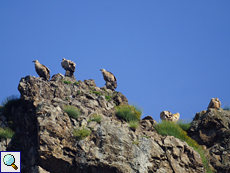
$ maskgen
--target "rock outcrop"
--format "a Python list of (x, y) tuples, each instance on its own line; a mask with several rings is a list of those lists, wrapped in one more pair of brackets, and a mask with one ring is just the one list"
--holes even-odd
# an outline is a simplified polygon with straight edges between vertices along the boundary
[[(155, 132), (153, 125), (158, 123), (149, 116), (140, 121), (139, 127), (135, 130), (131, 129), (125, 121), (118, 118), (115, 114), (115, 105), (128, 104), (128, 100), (122, 93), (113, 91), (104, 87), (98, 88), (93, 80), (77, 81), (69, 81), (61, 73), (53, 76), (50, 81), (45, 81), (35, 77), (27, 76), (21, 79), (18, 88), (21, 94), (21, 105), (12, 111), (12, 115), (14, 122), (14, 126), (15, 136), (7, 146), (7, 150), (16, 151), (21, 151), (21, 157), (22, 161), (21, 170), (26, 173), (40, 172), (61, 173), (94, 173), (98, 172), (109, 173), (115, 172), (124, 173), (184, 173), (205, 172), (200, 155), (183, 141), (171, 136), (162, 137)], [(75, 119), (68, 116), (63, 110), (64, 105), (70, 105), (75, 106), (81, 111), (81, 115)], [(80, 141), (74, 136), (73, 130), (87, 129), (92, 133)], [(94, 114), (101, 116), (101, 122), (89, 121)]]
[(196, 140), (200, 145), (205, 145), (209, 153), (210, 164), (212, 165), (215, 170), (219, 173), (225, 173), (230, 172), (230, 111), (221, 109), (210, 108), (206, 111), (202, 111), (196, 114), (196, 115), (189, 130), (188, 131), (189, 136)]

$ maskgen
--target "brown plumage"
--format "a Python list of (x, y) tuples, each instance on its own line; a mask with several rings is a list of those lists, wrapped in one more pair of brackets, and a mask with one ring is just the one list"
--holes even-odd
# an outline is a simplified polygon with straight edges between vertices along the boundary
[(211, 108), (220, 108), (221, 104), (221, 103), (218, 98), (212, 98), (209, 104), (208, 109)]
[(115, 76), (110, 72), (105, 70), (106, 69), (100, 69), (100, 72), (101, 70), (105, 81), (108, 82), (110, 82), (115, 89), (117, 86), (117, 80)]
[(75, 67), (76, 65), (73, 61), (67, 60), (64, 58), (63, 57), (61, 64), (62, 67), (67, 71), (69, 71), (73, 73), (74, 71), (75, 73)]
[(42, 76), (45, 80), (49, 80), (50, 78), (50, 71), (47, 67), (42, 64), (37, 61), (39, 60), (36, 60), (32, 62), (36, 63), (35, 64), (35, 69), (37, 73), (41, 78)]
[(169, 121), (176, 122), (179, 120), (180, 116), (180, 114), (179, 113), (173, 114), (169, 111), (162, 111), (160, 114), (160, 116), (161, 120), (165, 120)]

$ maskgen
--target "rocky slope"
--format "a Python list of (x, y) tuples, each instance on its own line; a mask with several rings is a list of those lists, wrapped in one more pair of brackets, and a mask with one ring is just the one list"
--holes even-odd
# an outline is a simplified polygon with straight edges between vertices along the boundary
[(221, 173), (229, 173), (230, 171), (230, 111), (228, 110), (224, 110), (220, 108), (218, 109), (209, 108), (207, 111), (202, 111), (196, 114), (196, 115), (188, 132), (189, 135), (194, 139), (201, 145), (205, 145), (209, 153), (209, 157), (210, 163), (216, 171), (216, 172)]
[[(13, 129), (16, 133), (14, 137), (10, 142), (2, 139), (2, 150), (21, 151), (22, 166), (22, 172), (29, 173), (37, 172), (66, 173), (106, 173), (110, 172), (125, 173), (184, 173), (205, 172), (200, 155), (184, 142), (174, 137), (170, 136), (162, 137), (155, 132), (153, 126), (157, 122), (149, 116), (140, 121), (140, 125), (136, 130), (132, 130), (126, 122), (116, 117), (115, 110), (115, 105), (128, 104), (126, 97), (120, 93), (104, 88), (98, 88), (93, 80), (78, 81), (65, 77), (61, 73), (53, 76), (50, 81), (44, 81), (39, 78), (28, 76), (21, 79), (18, 88), (21, 94), (21, 104), (17, 107), (12, 108)], [(63, 110), (64, 105), (72, 105), (78, 107), (82, 114), (76, 119), (70, 118)], [(90, 130), (92, 134), (81, 140), (77, 140), (73, 133), (74, 129), (81, 129), (83, 128)], [(101, 122), (89, 121), (91, 117), (96, 114), (102, 117)], [(3, 117), (0, 122), (7, 124)], [(5, 116), (1, 115), (0, 118)]]

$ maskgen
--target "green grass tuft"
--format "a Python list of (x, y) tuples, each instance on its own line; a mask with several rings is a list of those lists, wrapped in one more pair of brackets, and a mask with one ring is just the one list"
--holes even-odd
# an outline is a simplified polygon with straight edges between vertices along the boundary
[(131, 129), (135, 129), (138, 128), (139, 124), (139, 121), (129, 121), (128, 123)]
[(105, 98), (108, 102), (111, 101), (111, 97), (109, 95), (105, 95)]
[(89, 91), (92, 93), (96, 95), (102, 95), (100, 92), (96, 91)]
[(11, 139), (13, 137), (14, 133), (10, 128), (0, 128), (0, 138), (10, 138)]
[(79, 82), (74, 82), (74, 85), (79, 85)]
[(71, 81), (64, 80), (62, 81), (66, 84), (71, 84)]
[(139, 121), (141, 117), (142, 113), (142, 110), (135, 106), (131, 105), (120, 105), (115, 107), (116, 111), (116, 115), (121, 118), (125, 120), (126, 122), (135, 121)]
[(223, 109), (226, 110), (230, 110), (230, 107), (227, 102), (226, 104), (225, 102), (224, 107)]
[(149, 138), (149, 136), (145, 135), (140, 136), (142, 137)]
[(188, 145), (194, 148), (194, 150), (198, 152), (200, 155), (202, 159), (202, 161), (206, 170), (210, 172), (211, 170), (208, 166), (208, 161), (205, 155), (205, 152), (203, 148), (194, 140), (188, 136), (187, 137), (187, 132), (182, 129), (179, 124), (175, 124), (174, 122), (168, 121), (163, 121), (154, 126), (157, 131), (159, 134), (164, 136), (168, 135), (173, 136), (186, 142), (187, 142)]
[(74, 130), (73, 132), (74, 136), (78, 139), (76, 140), (81, 140), (90, 135), (91, 134), (91, 130), (90, 130), (86, 128), (82, 128), (84, 129)]
[(13, 121), (12, 114), (12, 108), (19, 107), (21, 102), (20, 103), (20, 98), (17, 96), (13, 95), (8, 97), (2, 102), (1, 112), (4, 114), (7, 119), (7, 121)]
[(81, 113), (79, 109), (77, 107), (69, 105), (65, 105), (63, 108), (65, 112), (70, 116), (68, 117), (74, 118), (75, 118), (75, 119), (79, 117)]
[(98, 123), (102, 122), (101, 121), (101, 115), (95, 114), (90, 118), (91, 119), (87, 121), (89, 122), (94, 121)]
[(134, 145), (138, 145), (140, 141), (137, 139), (134, 141), (133, 142)]
[(187, 132), (184, 131), (179, 125), (174, 123), (175, 122), (167, 121), (162, 121), (162, 123), (158, 123), (158, 124), (154, 126), (157, 131), (160, 135), (166, 136), (167, 135), (173, 136), (177, 138), (187, 142), (188, 144), (189, 145), (193, 147), (199, 147), (199, 146), (196, 141), (187, 136)]
[(176, 125), (177, 124), (185, 131), (187, 131), (191, 126), (191, 122), (183, 120), (181, 120), (177, 121)]
[(106, 89), (104, 88), (100, 88), (103, 90), (106, 92)]

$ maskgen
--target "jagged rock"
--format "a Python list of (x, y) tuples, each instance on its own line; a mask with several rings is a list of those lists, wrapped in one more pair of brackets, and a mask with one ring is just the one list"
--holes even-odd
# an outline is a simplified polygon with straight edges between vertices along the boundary
[(68, 77), (72, 80), (76, 80), (75, 76), (74, 76), (73, 72), (66, 70), (65, 75), (65, 77)]
[(53, 75), (50, 81), (54, 81), (58, 82), (63, 80), (65, 77), (60, 73)]
[[(134, 132), (125, 121), (119, 120), (115, 115), (114, 103), (118, 104), (128, 104), (127, 98), (119, 92), (110, 91), (106, 89), (97, 88), (93, 80), (78, 81), (78, 84), (66, 84), (58, 76), (57, 79), (47, 82), (34, 77), (29, 76), (21, 79), (18, 88), (21, 94), (21, 99), (24, 104), (17, 110), (13, 111), (13, 119), (15, 120), (16, 138), (12, 139), (10, 147), (6, 148), (13, 151), (20, 146), (21, 155), (21, 171), (27, 173), (31, 172), (80, 173), (92, 173), (97, 172), (110, 173), (114, 172), (125, 173), (148, 173), (152, 172), (163, 173), (186, 172), (191, 173), (196, 172), (203, 173), (205, 172), (200, 155), (184, 142), (174, 137), (170, 136), (162, 137), (155, 132), (153, 126), (156, 122), (152, 118), (147, 117), (140, 121), (140, 127)], [(81, 115), (75, 119), (69, 117), (62, 109), (65, 104), (73, 105), (77, 107), (81, 110)], [(86, 128), (91, 130), (91, 134), (80, 140), (75, 137), (73, 131)], [(93, 114), (101, 114), (101, 122), (89, 121)], [(99, 95), (91, 93), (93, 88), (104, 95)], [(106, 100), (105, 95), (111, 96), (111, 99)]]
[(196, 114), (193, 120), (194, 122), (192, 123), (195, 123), (195, 119), (196, 120), (202, 119), (200, 118), (208, 111), (204, 110), (203, 111), (196, 113)]
[(84, 80), (84, 83), (90, 87), (91, 86), (92, 87), (96, 87), (95, 81), (92, 79), (88, 79), (90, 80)]
[(147, 120), (154, 121), (154, 119), (149, 115), (145, 117), (141, 120)]
[(117, 106), (123, 104), (128, 104), (128, 99), (123, 95), (119, 92), (114, 92), (116, 93), (113, 98), (114, 101)]
[(99, 96), (98, 99), (98, 101), (101, 107), (103, 108), (107, 108), (106, 100), (104, 96)]
[(189, 136), (190, 136), (194, 139), (201, 145), (205, 145), (207, 149), (209, 152), (209, 156), (210, 162), (214, 169), (219, 173), (223, 173), (230, 172), (230, 137), (230, 111), (225, 110), (221, 109), (210, 108), (206, 111), (202, 111), (196, 114), (196, 115), (189, 130), (188, 131)]
[(143, 118), (142, 121), (146, 121), (146, 120), (150, 121), (151, 124), (154, 125), (158, 124), (156, 120), (154, 120), (151, 116), (147, 116)]
[(111, 89), (113, 92), (115, 90), (117, 86), (116, 82), (110, 82), (106, 81), (106, 85), (105, 83), (107, 89)]
[(140, 123), (142, 131), (146, 134), (148, 133), (149, 135), (149, 132), (154, 131), (155, 131), (154, 126), (154, 125), (159, 124), (155, 121), (157, 120), (154, 120), (151, 116), (147, 116), (141, 120)]
[(31, 167), (31, 173), (51, 173), (47, 171), (46, 170), (39, 166), (35, 166)]
[(7, 148), (11, 140), (12, 139), (5, 138), (7, 139), (0, 139), (0, 151), (6, 151)]

